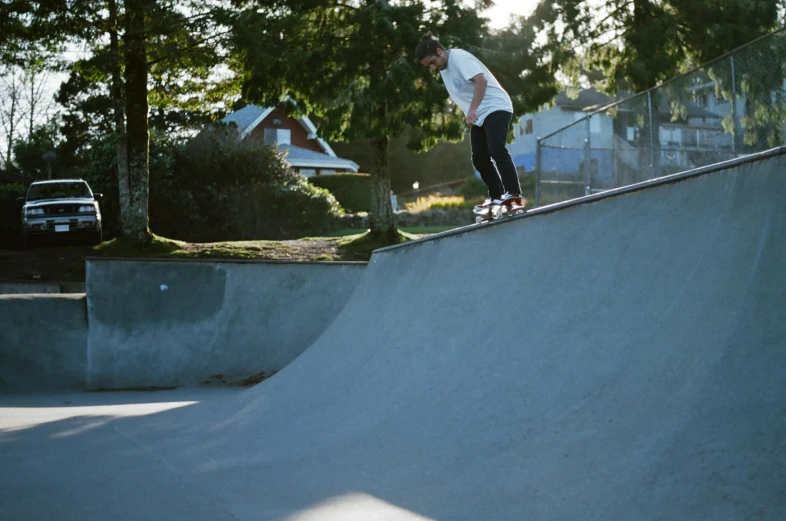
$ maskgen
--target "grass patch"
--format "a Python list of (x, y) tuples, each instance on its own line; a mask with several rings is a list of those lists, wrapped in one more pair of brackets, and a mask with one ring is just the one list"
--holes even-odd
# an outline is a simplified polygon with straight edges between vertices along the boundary
[(102, 243), (94, 247), (93, 251), (103, 256), (112, 257), (121, 257), (125, 258), (134, 257), (168, 257), (184, 248), (187, 243), (182, 242), (153, 235), (152, 241), (149, 244), (142, 246), (127, 240), (116, 238)]
[(173, 258), (196, 259), (257, 259), (267, 253), (277, 253), (285, 256), (289, 253), (291, 248), (286, 244), (280, 241), (229, 241), (204, 244), (195, 244), (169, 239), (154, 235), (151, 243), (141, 247), (134, 243), (121, 239), (113, 239), (95, 247), (93, 251), (105, 257), (134, 258)]
[(462, 195), (454, 196), (430, 195), (426, 197), (418, 197), (415, 201), (404, 202), (404, 209), (413, 213), (419, 213), (431, 210), (445, 209), (444, 210), (455, 208), (460, 209), (470, 209), (484, 201), (484, 196), (476, 196), (466, 197)]
[[(369, 230), (350, 229), (337, 231), (322, 237), (309, 237), (294, 241), (271, 241), (267, 240), (231, 241), (208, 243), (190, 243), (169, 239), (154, 235), (150, 244), (142, 246), (120, 239), (114, 239), (101, 244), (92, 250), (96, 254), (106, 257), (131, 258), (147, 258), (255, 260), (264, 259), (322, 261), (369, 261), (373, 250), (418, 239), (455, 228), (457, 226), (433, 226), (431, 227), (410, 227), (398, 230), (395, 241), (383, 236), (372, 236)], [(317, 244), (321, 241), (325, 242), (321, 245)]]
[(364, 233), (362, 230), (354, 229), (343, 229), (327, 233), (322, 237), (314, 237), (304, 238), (304, 240), (318, 240), (325, 237), (330, 238), (338, 238), (356, 235)]
[(255, 241), (230, 241), (202, 244), (197, 247), (188, 245), (182, 250), (173, 253), (172, 257), (179, 258), (202, 259), (257, 259), (270, 253), (275, 253), (279, 255), (286, 256), (292, 252), (291, 247), (279, 241), (273, 241), (257, 240)]
[(347, 236), (339, 242), (339, 249), (342, 253), (342, 257), (346, 260), (368, 261), (371, 255), (374, 250), (410, 241), (419, 238), (411, 234), (399, 230), (394, 241), (385, 236), (375, 236), (368, 232)]

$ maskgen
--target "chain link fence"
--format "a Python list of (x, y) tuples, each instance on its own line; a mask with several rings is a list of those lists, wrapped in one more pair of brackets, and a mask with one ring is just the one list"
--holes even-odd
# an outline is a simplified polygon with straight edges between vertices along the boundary
[(543, 206), (704, 166), (786, 144), (786, 30), (780, 30), (752, 42), (695, 70), (653, 89), (602, 108), (547, 136), (538, 139), (536, 167), (536, 205)]

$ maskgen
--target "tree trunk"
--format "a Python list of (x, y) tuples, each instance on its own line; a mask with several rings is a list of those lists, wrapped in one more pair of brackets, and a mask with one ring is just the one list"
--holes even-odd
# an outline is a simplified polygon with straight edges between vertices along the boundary
[(130, 213), (128, 222), (122, 224), (122, 235), (140, 244), (149, 243), (152, 237), (149, 227), (148, 207), (149, 191), (149, 144), (147, 83), (148, 79), (145, 34), (145, 24), (146, 8), (150, 5), (150, 0), (127, 0), (126, 5), (126, 24), (125, 39), (126, 61), (125, 73), (127, 129), (127, 147)]
[(371, 153), (372, 165), (371, 169), (372, 189), (372, 210), (369, 220), (371, 234), (378, 236), (384, 235), (392, 242), (397, 241), (397, 231), (395, 223), (395, 215), (392, 210), (389, 165), (389, 148), (390, 138), (386, 136), (372, 141), (371, 146)]
[(17, 128), (17, 110), (20, 100), (20, 96), (18, 80), (16, 70), (9, 72), (10, 82), (4, 81), (7, 91), (2, 94), (10, 101), (10, 108), (7, 114), (3, 114), (3, 126), (7, 136), (7, 146), (5, 154), (5, 166), (7, 170), (12, 167), (13, 149)]
[(110, 20), (110, 47), (112, 66), (111, 76), (112, 74), (111, 95), (113, 104), (116, 138), (117, 173), (118, 177), (119, 203), (121, 229), (125, 230), (130, 225), (131, 215), (128, 168), (127, 147), (127, 137), (125, 127), (125, 116), (120, 55), (118, 36), (118, 13), (116, 0), (108, 0), (108, 4)]
[[(654, 90), (649, 94), (642, 94), (645, 106), (643, 124), (640, 130), (639, 166), (636, 178), (632, 182), (640, 182), (659, 176), (659, 118), (658, 101)], [(629, 42), (634, 48), (638, 61), (642, 61), (651, 51), (651, 43), (647, 38), (646, 26), (652, 22), (652, 0), (633, 0), (633, 12), (632, 35)], [(643, 92), (655, 85), (655, 76), (653, 71), (647, 66), (630, 69), (631, 74), (632, 86), (635, 92)]]

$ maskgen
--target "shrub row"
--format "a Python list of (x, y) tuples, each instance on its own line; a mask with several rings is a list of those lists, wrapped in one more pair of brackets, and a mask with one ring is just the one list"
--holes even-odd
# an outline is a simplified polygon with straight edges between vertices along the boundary
[(350, 212), (370, 212), (372, 203), (371, 176), (367, 174), (343, 173), (312, 177), (308, 180), (314, 185), (326, 189), (334, 195), (343, 208)]
[(0, 186), (0, 248), (18, 248), (21, 244), (21, 212), (22, 204), (17, 202), (17, 198), (25, 196), (26, 190), (22, 184), (10, 184), (8, 185)]
[[(309, 184), (305, 177), (292, 171), (280, 152), (270, 147), (247, 146), (225, 139), (220, 135), (204, 137), (187, 147), (176, 145), (152, 133), (150, 144), (150, 168), (149, 209), (151, 229), (159, 235), (194, 242), (263, 239), (284, 239), (330, 231), (337, 226), (337, 217), (343, 212), (335, 197), (325, 190)], [(115, 146), (109, 139), (91, 148), (85, 169), (80, 174), (91, 184), (92, 190), (105, 193), (102, 205), (106, 240), (119, 232), (119, 211)]]

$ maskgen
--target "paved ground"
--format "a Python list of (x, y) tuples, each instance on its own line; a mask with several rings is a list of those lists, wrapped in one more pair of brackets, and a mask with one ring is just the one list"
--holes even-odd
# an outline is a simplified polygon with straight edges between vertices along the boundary
[(248, 390), (177, 391), (147, 394), (5, 395), (0, 398), (0, 506), (4, 520), (261, 520), (269, 521), (408, 520), (493, 521), (548, 520), (781, 520), (786, 518), (786, 251), (786, 158), (780, 155), (705, 175), (379, 252), (372, 259), (348, 305), (310, 349), (274, 377)]

